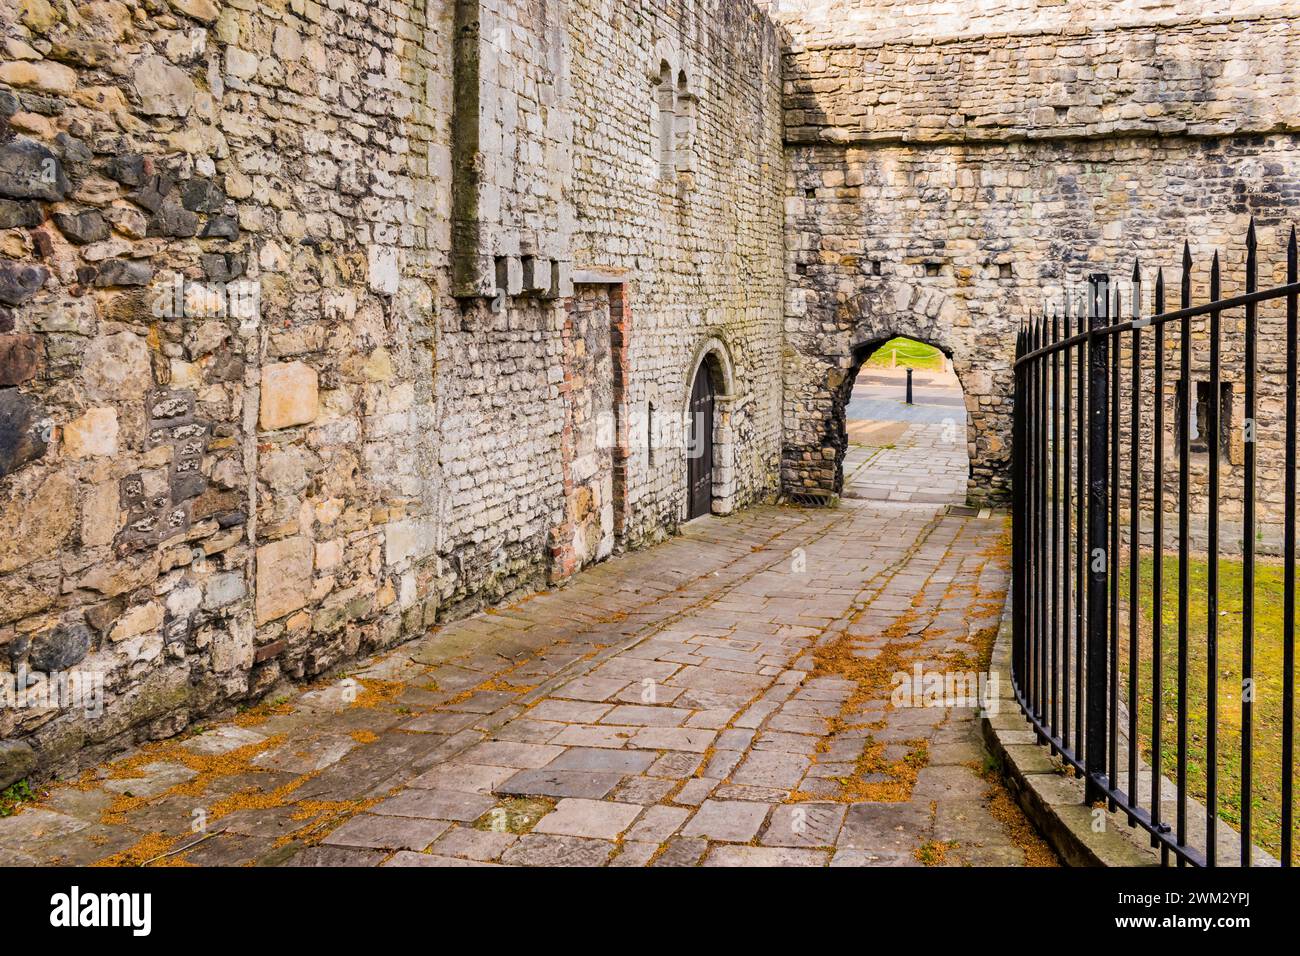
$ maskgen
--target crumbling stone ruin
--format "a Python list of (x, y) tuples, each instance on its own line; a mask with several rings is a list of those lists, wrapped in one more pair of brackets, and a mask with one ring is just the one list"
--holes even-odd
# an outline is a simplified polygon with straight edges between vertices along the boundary
[[(1267, 244), (1300, 199), (1300, 16), (1289, 3), (1247, 0), (1228, 14), (1193, 0), (913, 0), (0, 0), (0, 677), (45, 705), (0, 707), (0, 781), (73, 770), (135, 741), (172, 735), (194, 721), (493, 604), (563, 582), (588, 564), (671, 535), (683, 521), (781, 495), (829, 501), (840, 485), (844, 406), (859, 364), (876, 342), (904, 333), (948, 351), (967, 393), (974, 496), (995, 500), (1008, 488), (1010, 368), (1020, 318), (1082, 272), (1164, 254), (1185, 236), (1226, 249), (1253, 214)], [(91, 675), (103, 707), (67, 706), (58, 678)], [(702, 441), (710, 452), (692, 474), (688, 452)]]

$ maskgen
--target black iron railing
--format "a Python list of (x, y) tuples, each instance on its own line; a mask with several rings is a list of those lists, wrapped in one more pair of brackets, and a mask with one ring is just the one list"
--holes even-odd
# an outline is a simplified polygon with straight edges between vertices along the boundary
[(1141, 264), (1135, 266), (1125, 294), (1107, 275), (1092, 275), (1081, 295), (1066, 294), (1057, 310), (1033, 317), (1020, 332), (1017, 348), (1014, 417), (1014, 686), (1021, 705), (1041, 740), (1084, 777), (1087, 802), (1107, 805), (1147, 832), (1167, 863), (1182, 865), (1291, 864), (1293, 858), (1296, 586), (1297, 300), (1300, 296), (1295, 229), (1286, 246), (1285, 279), (1260, 290), (1255, 223), (1247, 235), (1243, 292), (1224, 298), (1219, 254), (1198, 286), (1189, 246), (1184, 245), (1179, 309), (1166, 312), (1163, 270), (1146, 297)]

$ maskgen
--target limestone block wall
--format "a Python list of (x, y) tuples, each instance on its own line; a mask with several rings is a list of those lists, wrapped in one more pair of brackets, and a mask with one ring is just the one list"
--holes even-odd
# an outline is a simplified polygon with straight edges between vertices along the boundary
[(563, 467), (561, 437), (567, 417), (563, 398), (565, 309), (557, 300), (518, 299), (495, 311), (490, 300), (446, 305), (436, 364), (438, 469), (446, 494), (437, 524), (442, 562), (437, 596), (442, 616), (456, 616), (545, 586), (549, 579), (552, 528), (563, 520)]
[[(783, 258), (781, 232), (782, 154), (780, 36), (748, 0), (661, 0), (637, 5), (605, 0), (575, 0), (570, 25), (573, 55), (574, 213), (573, 257), (575, 273), (599, 271), (624, 285), (628, 377), (620, 410), (626, 454), (626, 535), (629, 543), (653, 539), (683, 519), (686, 499), (683, 419), (694, 374), (707, 351), (718, 355), (728, 377), (718, 425), (728, 439), (715, 462), (714, 511), (727, 511), (776, 491), (780, 435)], [(665, 165), (660, 147), (661, 80), (666, 71), (672, 82), (672, 165)]]
[[(777, 484), (780, 431), (779, 345), (782, 329), (780, 41), (776, 31), (747, 0), (668, 0), (650, 5), (605, 0), (458, 5), (458, 78), (453, 125), (453, 293), (460, 301), (443, 322), (439, 348), (440, 458), (445, 482), (443, 610), (469, 609), (558, 580), (619, 548), (639, 546), (671, 532), (685, 515), (684, 407), (698, 351), (709, 340), (728, 352), (727, 367), (740, 370), (718, 426), (736, 435), (716, 467), (715, 508), (722, 512), (773, 493)], [(660, 152), (659, 78), (663, 63), (671, 63), (676, 97), (675, 166), (665, 175)], [(477, 105), (463, 120), (467, 90)]]
[[(933, 343), (950, 354), (966, 395), (973, 477), (980, 494), (1002, 491), (1009, 451), (1011, 370), (1015, 336), (1023, 316), (1059, 301), (1066, 287), (1077, 293), (1089, 272), (1108, 271), (1126, 287), (1136, 257), (1146, 266), (1145, 303), (1150, 304), (1156, 267), (1163, 266), (1172, 307), (1182, 240), (1190, 236), (1198, 265), (1195, 295), (1206, 300), (1209, 262), (1216, 249), (1224, 257), (1224, 292), (1240, 291), (1247, 228), (1252, 215), (1259, 226), (1263, 283), (1280, 277), (1286, 231), (1295, 217), (1300, 148), (1294, 136), (1280, 135), (1235, 140), (1129, 139), (1073, 143), (1011, 143), (974, 150), (818, 147), (801, 150), (791, 172), (787, 227), (796, 281), (787, 292), (791, 364), (787, 365), (786, 423), (789, 446), (785, 475), (788, 487), (834, 487), (841, 414), (864, 350), (899, 333)], [(1206, 342), (1198, 335), (1195, 374), (1205, 378)], [(1225, 382), (1233, 379), (1231, 350), (1225, 350)]]
[[(1005, 495), (1010, 447), (1010, 371), (1017, 329), (1023, 317), (1093, 270), (1129, 274), (1134, 258), (1167, 265), (1190, 237), (1208, 263), (1211, 242), (1239, 262), (1250, 216), (1274, 235), (1294, 212), (1300, 102), (1291, 63), (1300, 40), (1300, 19), (1293, 11), (1271, 6), (1227, 20), (1184, 4), (1162, 11), (1158, 23), (1115, 15), (1091, 28), (1089, 3), (1023, 18), (1014, 31), (983, 32), (978, 15), (954, 37), (933, 37), (923, 16), (914, 17), (911, 36), (885, 34), (794, 46), (786, 55), (787, 176), (787, 341), (784, 482), (791, 489), (837, 490), (844, 444), (842, 409), (865, 347), (897, 333), (918, 337), (948, 350), (966, 391), (974, 498)], [(815, 36), (817, 18), (789, 21), (796, 36)], [(881, 3), (876, 13), (884, 23), (892, 10)]]
[(1128, 133), (1210, 135), (1231, 134), (1243, 128), (1259, 131), (1294, 130), (1300, 106), (1300, 80), (1291, 66), (1300, 51), (1293, 10), (1281, 8), (1247, 19), (1238, 13), (1165, 23), (1046, 27), (994, 37), (983, 35), (929, 39), (907, 38), (810, 47), (788, 61), (787, 135), (796, 142), (974, 142), (1010, 139), (1091, 138)]
[[(839, 45), (848, 40), (867, 40), (875, 42), (892, 38), (944, 38), (1037, 32), (1064, 29), (1086, 31), (1118, 25), (1160, 25), (1213, 16), (1227, 11), (1204, 0), (989, 0), (756, 0), (790, 35), (792, 49), (828, 44)], [(1283, 0), (1244, 0), (1231, 6), (1231, 13), (1238, 17), (1286, 13), (1289, 5)]]
[(499, 288), (511, 295), (569, 295), (568, 263), (572, 213), (565, 194), (569, 181), (572, 138), (570, 133), (568, 24), (571, 14), (569, 0), (449, 0), (456, 13), (453, 163), (455, 178), (453, 221), (455, 232), (453, 293), (460, 296), (493, 296)]
[[(246, 0), (105, 0), (83, 3), (8, 0), (0, 6), (5, 48), (0, 70), (0, 470), (4, 548), (0, 571), (0, 672), (24, 702), (0, 708), (0, 738), (37, 753), (43, 773), (89, 761), (134, 739), (169, 735), (204, 713), (260, 695), (284, 678), (302, 680), (432, 622), (443, 568), (438, 552), (443, 493), (435, 425), (436, 299), (446, 291), (449, 251), (450, 11), (441, 3), (268, 4)], [(69, 674), (95, 684), (95, 707), (45, 692)]]

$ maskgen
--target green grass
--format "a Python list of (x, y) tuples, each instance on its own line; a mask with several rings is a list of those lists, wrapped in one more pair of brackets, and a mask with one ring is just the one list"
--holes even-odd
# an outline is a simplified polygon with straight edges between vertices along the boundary
[(929, 345), (903, 337), (899, 337), (886, 342), (867, 360), (867, 365), (875, 367), (891, 367), (891, 352), (897, 354), (897, 367), (910, 367), (917, 370), (940, 371), (944, 366), (944, 358), (941, 351)]
[[(1256, 565), (1254, 665), (1255, 682), (1252, 754), (1252, 835), (1254, 844), (1280, 856), (1282, 765), (1281, 761), (1283, 656), (1282, 625), (1283, 595), (1283, 565), (1259, 560)], [(1219, 817), (1239, 830), (1243, 803), (1241, 784), (1243, 562), (1221, 558), (1219, 565), (1219, 610), (1217, 634), (1217, 780)], [(1209, 561), (1202, 559), (1189, 561), (1188, 684), (1187, 707), (1189, 791), (1204, 804), (1208, 769), (1207, 605)], [(1161, 732), (1162, 774), (1174, 780), (1177, 766), (1178, 604), (1178, 557), (1167, 554), (1163, 560)], [(1139, 733), (1144, 758), (1151, 758), (1152, 678), (1152, 555), (1140, 559), (1139, 694)], [(1126, 690), (1128, 658), (1127, 606), (1121, 612), (1121, 693)], [(1127, 564), (1120, 575), (1120, 596), (1128, 594)], [(1300, 864), (1300, 852), (1293, 852), (1293, 860)], [(1121, 768), (1121, 778), (1126, 784), (1128, 776)]]
[(17, 782), (0, 792), (0, 818), (12, 816), (22, 804), (34, 801), (38, 797), (26, 779)]

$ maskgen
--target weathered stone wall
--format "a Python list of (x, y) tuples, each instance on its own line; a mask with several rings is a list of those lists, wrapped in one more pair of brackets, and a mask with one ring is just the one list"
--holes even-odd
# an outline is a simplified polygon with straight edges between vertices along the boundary
[[(569, 21), (574, 60), (573, 90), (575, 231), (573, 241), (574, 274), (599, 272), (626, 284), (628, 374), (620, 412), (627, 471), (626, 536), (631, 543), (655, 538), (685, 517), (686, 477), (683, 425), (690, 388), (705, 351), (716, 350), (728, 374), (716, 435), (714, 512), (725, 512), (775, 491), (781, 442), (780, 416), (783, 262), (781, 236), (782, 151), (780, 37), (747, 0), (667, 0), (635, 5), (606, 0), (578, 0)], [(665, 169), (658, 149), (658, 83), (665, 66), (678, 90), (673, 166)]]
[[(1116, 25), (1167, 24), (1216, 16), (1226, 11), (1203, 0), (1003, 0), (995, 3), (978, 0), (755, 0), (790, 33), (792, 50), (821, 45), (843, 45), (846, 40), (878, 42), (892, 38), (939, 39), (966, 36), (992, 36), (1066, 29), (1081, 33)], [(1285, 0), (1243, 0), (1232, 5), (1231, 12), (1236, 17), (1250, 17), (1260, 13), (1285, 13), (1290, 8)]]
[[(0, 0), (0, 491), (0, 675), (32, 699), (48, 674), (90, 674), (102, 679), (102, 714), (70, 706), (0, 708), (0, 736), (15, 762), (65, 770), (143, 738), (169, 735), (196, 717), (261, 695), (284, 679), (305, 679), (469, 610), (558, 581), (585, 564), (673, 531), (684, 513), (683, 394), (702, 342), (721, 341), (738, 385), (719, 419), (718, 511), (774, 491), (780, 442), (781, 178), (780, 60), (777, 32), (743, 0), (659, 4), (378, 0), (364, 4), (302, 0)], [(649, 50), (666, 35), (697, 83), (681, 141), (682, 175), (661, 183)], [(651, 454), (638, 437), (651, 401), (670, 443)], [(570, 265), (577, 259), (588, 278), (574, 296)]]
[(0, 734), (33, 744), (47, 770), (131, 739), (173, 733), (199, 714), (260, 694), (283, 678), (305, 678), (426, 626), (437, 604), (437, 533), (442, 494), (434, 427), (435, 301), (446, 285), (448, 202), (449, 111), (421, 105), (449, 99), (451, 61), (445, 5), (386, 2), (358, 6), (201, 0), (71, 3), (4, 3), (3, 115), (5, 339), (4, 415), (5, 558), (1, 566), (3, 668), (33, 678), (70, 668), (103, 678), (103, 716), (88, 718), (77, 708), (7, 708), (0, 712)]
[(791, 58), (787, 79), (795, 88), (787, 100), (788, 137), (795, 142), (975, 142), (1014, 139), (1089, 138), (1128, 134), (1205, 136), (1296, 128), (1300, 80), (1291, 66), (1300, 52), (1294, 13), (1270, 13), (1252, 21), (1229, 17), (1151, 25), (1117, 25), (1106, 30), (1059, 29), (999, 37), (973, 36), (930, 42), (905, 39), (860, 46), (811, 48)]
[(555, 531), (559, 560), (571, 562), (559, 570), (565, 575), (609, 556), (616, 545), (615, 466), (616, 436), (613, 311), (607, 286), (579, 285), (568, 309), (562, 341), (566, 375), (562, 387), (567, 411), (562, 440), (562, 459), (565, 464), (565, 522)]
[(1095, 270), (1127, 275), (1136, 256), (1152, 267), (1169, 259), (1189, 237), (1204, 262), (1215, 245), (1237, 263), (1252, 214), (1271, 236), (1296, 206), (1300, 89), (1289, 66), (1300, 46), (1300, 18), (1271, 9), (1254, 19), (1168, 18), (1160, 26), (1110, 21), (1088, 31), (1079, 27), (1090, 8), (1080, 2), (1068, 26), (1057, 9), (1045, 22), (1022, 20), (1015, 33), (970, 34), (937, 42), (928, 32), (796, 47), (786, 55), (788, 288), (784, 482), (792, 489), (837, 490), (844, 443), (843, 406), (865, 348), (896, 333), (922, 338), (949, 351), (967, 394), (974, 498), (1002, 495), (1008, 488), (1011, 365), (1017, 329), (1025, 316)]
[[(1009, 446), (1011, 369), (1016, 333), (1023, 318), (1047, 303), (1059, 303), (1064, 286), (1077, 292), (1088, 273), (1108, 270), (1126, 285), (1135, 257), (1144, 262), (1149, 305), (1156, 266), (1163, 266), (1170, 295), (1177, 290), (1177, 253), (1189, 235), (1197, 258), (1196, 295), (1206, 300), (1209, 260), (1217, 248), (1226, 266), (1224, 289), (1240, 291), (1248, 221), (1255, 216), (1271, 279), (1277, 279), (1286, 229), (1296, 208), (1300, 147), (1293, 136), (1274, 136), (1228, 140), (1130, 139), (1084, 143), (1011, 143), (972, 150), (814, 147), (801, 150), (791, 187), (797, 193), (804, 183), (853, 182), (854, 186), (811, 186), (816, 196), (788, 200), (788, 225), (797, 282), (788, 290), (789, 340), (786, 417), (790, 448), (807, 450), (786, 462), (788, 486), (831, 487), (837, 476), (835, 457), (818, 452), (841, 441), (838, 424), (859, 361), (871, 347), (899, 333), (930, 342), (950, 353), (967, 397), (974, 482), (983, 490), (1003, 488)], [(1198, 339), (1196, 374), (1204, 378), (1205, 343)], [(1240, 372), (1225, 368), (1225, 381), (1236, 380), (1241, 399)]]
[[(745, 0), (666, 0), (648, 7), (609, 0), (570, 0), (566, 3), (482, 4), (472, 17), (462, 9), (453, 149), (453, 295), (461, 297), (454, 320), (445, 321), (439, 350), (440, 448), (448, 501), (442, 550), (448, 557), (443, 603), (467, 609), (559, 579), (615, 548), (637, 546), (672, 532), (685, 515), (685, 465), (681, 423), (695, 355), (705, 341), (720, 342), (739, 380), (720, 417), (715, 510), (722, 512), (776, 491), (780, 442), (779, 349), (782, 325), (780, 42), (776, 30)], [(677, 146), (678, 167), (665, 177), (658, 148), (656, 77), (664, 60), (688, 76)]]
[[(723, 514), (778, 490), (834, 490), (843, 447), (842, 406), (867, 347), (896, 333), (932, 341), (950, 352), (968, 394), (976, 495), (1005, 489), (1012, 345), (1021, 316), (1085, 272), (1159, 260), (1189, 234), (1202, 261), (1218, 245), (1237, 280), (1246, 219), (1257, 217), (1262, 249), (1275, 245), (1298, 198), (1296, 19), (1283, 5), (1256, 3), (1218, 20), (1189, 0), (1004, 4), (709, 0), (274, 0), (0, 0), (0, 673), (29, 703), (0, 708), (0, 766), (52, 773), (186, 724), (488, 604), (562, 581), (582, 566), (671, 533), (687, 514), (685, 414), (696, 374), (715, 382), (713, 511)], [(95, 677), (103, 710), (29, 704), (60, 673)]]

